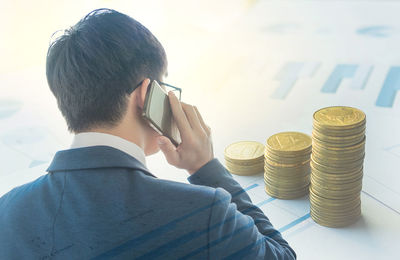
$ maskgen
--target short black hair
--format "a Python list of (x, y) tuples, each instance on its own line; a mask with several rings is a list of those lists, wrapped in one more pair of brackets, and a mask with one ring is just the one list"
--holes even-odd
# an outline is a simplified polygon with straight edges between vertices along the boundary
[(49, 46), (46, 63), (46, 75), (49, 86), (57, 101), (59, 109), (66, 120), (69, 131), (76, 133), (86, 131), (93, 127), (115, 126), (126, 113), (128, 96), (144, 78), (159, 79), (167, 70), (167, 60), (164, 48), (154, 35), (145, 27), (137, 21), (126, 15), (111, 9), (96, 9), (88, 14), (75, 25), (68, 29)]

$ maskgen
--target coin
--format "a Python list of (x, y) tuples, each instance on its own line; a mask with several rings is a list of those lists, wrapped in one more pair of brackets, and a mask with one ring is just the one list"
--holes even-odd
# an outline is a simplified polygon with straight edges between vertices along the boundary
[(295, 157), (288, 157), (276, 155), (272, 153), (266, 152), (265, 154), (265, 158), (268, 158), (268, 160), (276, 164), (292, 165), (301, 164), (307, 163), (310, 159), (310, 155), (311, 151), (309, 153)]
[(363, 164), (365, 156), (365, 142), (366, 116), (362, 111), (356, 108), (335, 106), (321, 109), (315, 112), (313, 116), (312, 147), (312, 152), (310, 164), (311, 171), (310, 186), (310, 212), (313, 220), (319, 224), (326, 226), (333, 227), (346, 226), (356, 221), (361, 214), (361, 208), (360, 193), (362, 189), (363, 168)]
[(311, 148), (311, 144), (312, 142), (311, 138), (307, 135), (299, 132), (284, 132), (273, 135), (267, 139), (267, 148), (278, 153), (283, 152), (288, 154), (293, 153), (301, 152)]
[(325, 143), (326, 144), (317, 141), (319, 140), (313, 139), (313, 149), (324, 149), (330, 151), (339, 153), (343, 151), (347, 151), (348, 152), (353, 151), (359, 149), (364, 149), (365, 147), (365, 138), (366, 140), (365, 136), (360, 142), (353, 145), (347, 146), (342, 146), (336, 147), (330, 146)]
[(258, 142), (252, 141), (241, 141), (232, 144), (225, 148), (225, 156), (230, 159), (236, 161), (245, 161), (256, 160), (263, 156), (264, 152), (264, 145)]
[(337, 128), (344, 129), (353, 128), (358, 125), (363, 123), (366, 117), (364, 113), (360, 110), (356, 108), (341, 106), (333, 106), (329, 107), (323, 108), (315, 112), (313, 116), (314, 118), (314, 122), (319, 126), (323, 126), (327, 128)]
[(356, 171), (356, 170), (361, 168), (363, 165), (364, 158), (359, 159), (359, 160), (352, 162), (350, 163), (352, 164), (342, 165), (338, 164), (334, 165), (331, 163), (324, 163), (315, 159), (313, 155), (311, 155), (311, 159), (310, 164), (314, 168), (320, 171), (330, 173), (343, 173)]
[(352, 135), (356, 135), (362, 132), (365, 132), (366, 127), (366, 123), (364, 122), (363, 124), (359, 125), (354, 128), (346, 129), (330, 129), (323, 126), (320, 126), (314, 122), (313, 125), (313, 129), (318, 132), (325, 135), (331, 136), (344, 137)]
[(226, 166), (229, 172), (239, 175), (252, 175), (263, 172), (263, 165), (262, 163), (260, 164), (248, 166), (240, 166), (228, 163), (229, 162), (226, 162)]
[(230, 144), (226, 147), (224, 155), (225, 161), (225, 165), (228, 171), (233, 174), (246, 176), (248, 175), (252, 175), (263, 172), (264, 162), (264, 145), (258, 142), (252, 141), (241, 141)]
[(273, 161), (269, 159), (270, 158), (266, 156), (265, 159), (265, 163), (275, 167), (287, 168), (290, 167), (298, 167), (304, 165), (306, 165), (310, 163), (310, 159), (309, 159), (306, 161), (301, 161), (289, 164), (283, 162), (279, 162), (279, 163)]
[(334, 147), (338, 147), (351, 146), (359, 143), (364, 139), (365, 135), (365, 133), (363, 132), (357, 135), (345, 136), (344, 137), (332, 136), (324, 135), (314, 130), (312, 134), (313, 138), (313, 142), (316, 143), (324, 145), (322, 146)]
[(246, 161), (238, 161), (232, 160), (228, 158), (225, 158), (225, 161), (228, 163), (240, 166), (249, 166), (263, 164), (264, 162), (264, 158), (260, 158), (260, 160)]
[(306, 134), (298, 132), (282, 132), (273, 135), (267, 139), (264, 157), (264, 179), (266, 192), (271, 196), (282, 199), (291, 199), (303, 196), (309, 192), (310, 174), (311, 170), (310, 165), (310, 157), (312, 149), (311, 145), (312, 141), (311, 137)]
[(309, 192), (307, 187), (299, 190), (291, 191), (287, 191), (279, 189), (275, 189), (269, 186), (265, 186), (265, 190), (266, 192), (269, 196), (281, 199), (291, 199), (298, 198), (304, 196)]
[(310, 212), (311, 218), (317, 223), (324, 226), (335, 228), (340, 227), (344, 227), (350, 225), (354, 223), (358, 220), (361, 215), (361, 208), (356, 215), (351, 216), (344, 218), (343, 217), (339, 219), (329, 219), (322, 217), (322, 218), (317, 214), (313, 211)]

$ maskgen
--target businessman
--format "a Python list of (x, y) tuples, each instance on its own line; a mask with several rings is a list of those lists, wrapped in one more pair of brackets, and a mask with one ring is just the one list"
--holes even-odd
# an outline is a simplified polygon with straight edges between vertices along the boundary
[[(259, 208), (253, 205), (248, 195), (213, 155), (211, 132), (196, 107), (182, 102), (170, 91), (168, 95), (174, 117), (183, 140), (176, 148), (168, 138), (155, 132), (142, 117), (145, 96), (151, 80), (163, 82), (167, 72), (167, 59), (163, 47), (151, 32), (131, 17), (110, 9), (98, 9), (90, 13), (54, 41), (48, 49), (46, 71), (48, 83), (70, 132), (75, 133), (71, 148), (57, 152), (48, 168), (47, 173), (34, 181), (15, 188), (0, 198), (0, 259), (296, 259), (296, 254)], [(170, 164), (188, 171), (190, 185), (159, 179), (147, 170), (145, 157), (161, 150)]]

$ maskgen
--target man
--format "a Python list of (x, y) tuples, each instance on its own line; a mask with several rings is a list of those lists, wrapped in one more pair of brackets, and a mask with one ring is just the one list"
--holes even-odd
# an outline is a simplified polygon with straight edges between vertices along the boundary
[[(47, 77), (50, 88), (57, 100), (59, 109), (66, 120), (69, 130), (75, 134), (71, 148), (57, 152), (48, 168), (48, 173), (34, 181), (16, 188), (0, 198), (0, 259), (235, 259), (294, 259), (295, 254), (288, 244), (272, 226), (261, 210), (252, 204), (247, 194), (213, 155), (210, 129), (204, 122), (196, 107), (180, 102), (172, 92), (168, 94), (174, 118), (180, 131), (182, 143), (176, 148), (169, 139), (156, 133), (142, 117), (142, 109), (150, 80), (162, 81), (167, 71), (167, 62), (164, 49), (155, 37), (143, 26), (132, 18), (113, 10), (99, 9), (90, 13), (55, 41), (49, 48), (47, 58)], [(186, 170), (190, 175), (188, 184), (158, 179), (146, 169), (145, 155), (155, 154), (160, 148), (170, 164)]]

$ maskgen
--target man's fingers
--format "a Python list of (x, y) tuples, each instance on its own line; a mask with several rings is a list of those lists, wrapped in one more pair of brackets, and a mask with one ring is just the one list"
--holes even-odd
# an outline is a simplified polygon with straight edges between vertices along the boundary
[(183, 138), (188, 138), (186, 137), (190, 136), (191, 127), (182, 108), (180, 101), (177, 98), (172, 92), (169, 92), (168, 94), (172, 112), (173, 114), (174, 119), (177, 125), (178, 129), (180, 133)]
[(201, 125), (202, 125), (202, 127), (208, 136), (210, 136), (211, 132), (211, 128), (207, 125), (205, 123), (201, 115), (196, 106), (194, 106), (194, 109), (196, 113)]
[(164, 136), (159, 136), (157, 142), (158, 140), (158, 144), (161, 150), (164, 154), (169, 164), (176, 165), (179, 161), (179, 154), (176, 150), (176, 148), (172, 143), (169, 138), (168, 138)]
[(197, 114), (193, 106), (183, 103), (182, 102), (182, 107), (191, 126), (195, 131), (202, 132), (204, 133), (204, 131), (202, 127), (199, 119), (197, 116)]

